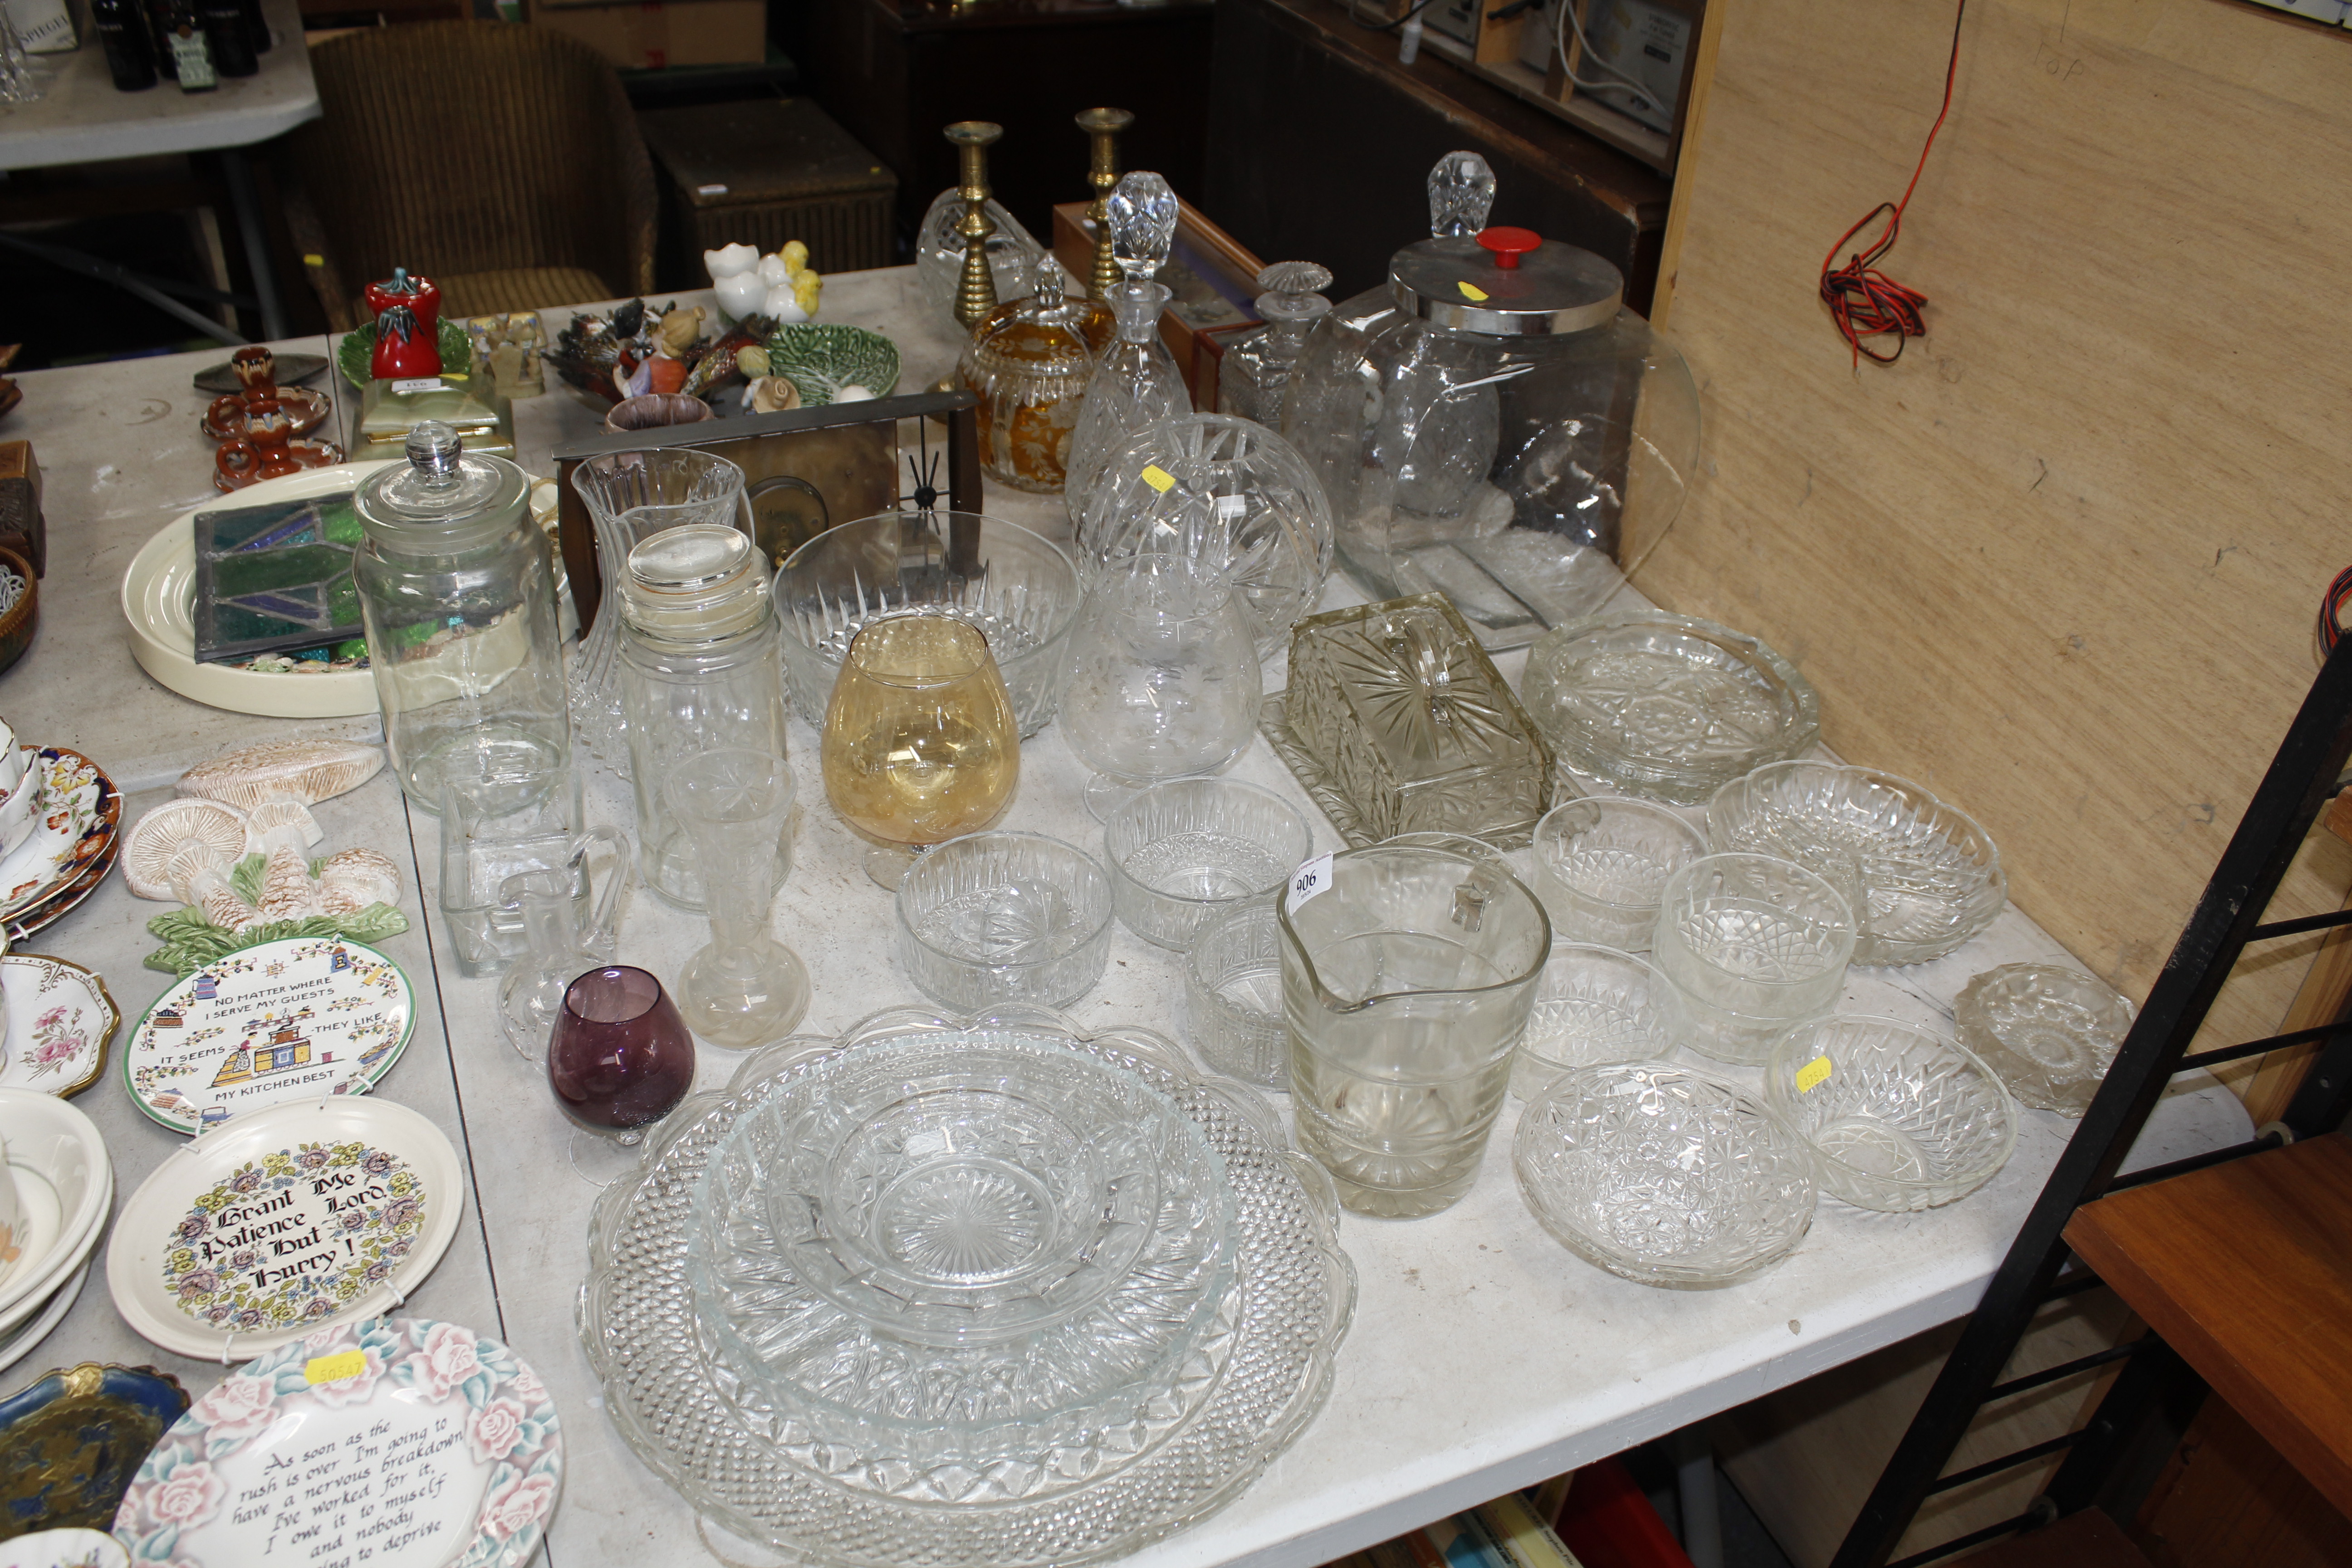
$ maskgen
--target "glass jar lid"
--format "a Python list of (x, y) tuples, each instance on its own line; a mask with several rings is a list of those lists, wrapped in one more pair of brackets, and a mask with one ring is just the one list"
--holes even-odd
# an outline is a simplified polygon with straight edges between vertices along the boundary
[(623, 620), (632, 630), (651, 640), (672, 645), (704, 644), (724, 640), (758, 628), (770, 614), (771, 602), (765, 564), (750, 539), (739, 529), (724, 524), (688, 524), (664, 530), (647, 537), (630, 551), (621, 593)]
[(443, 556), (467, 552), (496, 542), (522, 521), (530, 480), (519, 467), (502, 458), (465, 454), (459, 431), (442, 421), (424, 421), (409, 430), (405, 443), (406, 465), (389, 465), (361, 482), (353, 500), (366, 534), (386, 554), (412, 557)]
[(1546, 242), (1529, 230), (1500, 226), (1485, 229), (1475, 237), (1435, 237), (1405, 247), (1391, 258), (1390, 290), (1399, 310), (1447, 328), (1502, 337), (1570, 334), (1603, 325), (1614, 318), (1622, 300), (1623, 278), (1616, 267), (1591, 252), (1559, 242)]

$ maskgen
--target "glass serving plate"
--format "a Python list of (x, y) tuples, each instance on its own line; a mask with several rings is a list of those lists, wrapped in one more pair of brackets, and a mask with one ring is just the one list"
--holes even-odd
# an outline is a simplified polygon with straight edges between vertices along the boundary
[(2060, 965), (2020, 963), (2002, 966), (1974, 975), (1955, 999), (1954, 1024), (1960, 1043), (1984, 1059), (2020, 1103), (2077, 1119), (2086, 1111), (2135, 1017), (2131, 1004), (2093, 975)]
[(1691, 1288), (1719, 1286), (1751, 1277), (1788, 1257), (1810, 1228), (1818, 1196), (1806, 1149), (1764, 1105), (1733, 1084), (1705, 1072), (1652, 1061), (1574, 1068), (1529, 1102), (1518, 1123), (1513, 1159), (1523, 1198), (1546, 1230), (1585, 1260), (1639, 1283)]
[(1530, 649), (1520, 691), (1528, 711), (1563, 763), (1625, 793), (1685, 805), (1701, 805), (1724, 782), (1805, 750), (1819, 735), (1819, 696), (1786, 659), (1757, 638), (1696, 618), (1649, 610), (1576, 620), (1543, 637)]
[(2010, 1096), (1991, 1069), (1970, 1051), (1940, 1037), (1894, 1020), (1864, 1015), (1835, 1014), (1792, 1028), (1775, 1047), (1764, 1071), (1768, 1101), (1812, 1151), (1817, 1178), (1824, 1191), (1857, 1207), (1904, 1213), (1955, 1202), (1979, 1188), (2004, 1165), (2014, 1149), (2017, 1117)]
[[(1211, 1514), (1243, 1491), (1319, 1410), (1354, 1303), (1354, 1269), (1336, 1242), (1336, 1200), (1327, 1177), (1286, 1147), (1280, 1121), (1250, 1090), (1196, 1080), (1169, 1041), (1139, 1028), (1086, 1038), (1066, 1018), (1034, 1008), (1004, 1008), (974, 1021), (909, 1007), (876, 1014), (834, 1040), (792, 1039), (749, 1060), (726, 1092), (688, 1101), (651, 1136), (638, 1175), (609, 1187), (591, 1220), (590, 1276), (582, 1294), (582, 1338), (622, 1437), (715, 1525), (809, 1563), (877, 1568), (987, 1563), (994, 1568), (1045, 1568), (1123, 1556)], [(1034, 1496), (1018, 1494), (1019, 1477), (847, 1477), (827, 1467), (835, 1456), (779, 1425), (765, 1428), (730, 1395), (729, 1373), (696, 1325), (686, 1257), (697, 1184), (735, 1124), (835, 1052), (890, 1039), (954, 1037), (981, 1026), (1133, 1070), (1181, 1108), (1223, 1163), (1234, 1206), (1236, 1295), (1230, 1350), (1195, 1407), (1105, 1474)]]
[(1714, 848), (1769, 854), (1803, 864), (1841, 889), (1853, 906), (1859, 930), (1853, 962), (1866, 965), (1903, 965), (1941, 958), (1986, 929), (2006, 903), (2006, 879), (1994, 842), (1977, 822), (1912, 781), (1871, 769), (1811, 760), (1793, 760), (1766, 765), (1722, 786), (1707, 805), (1708, 831)]

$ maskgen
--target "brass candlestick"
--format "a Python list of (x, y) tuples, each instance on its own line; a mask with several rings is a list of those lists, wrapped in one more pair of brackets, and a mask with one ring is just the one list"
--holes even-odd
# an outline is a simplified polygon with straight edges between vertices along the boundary
[(970, 121), (947, 125), (942, 134), (960, 151), (961, 174), (958, 193), (966, 207), (956, 231), (964, 240), (964, 256), (954, 312), (968, 331), (975, 331), (998, 302), (986, 245), (997, 227), (984, 209), (991, 194), (987, 177), (986, 149), (1003, 136), (1002, 126), (991, 122)]
[(1091, 138), (1091, 163), (1088, 181), (1094, 195), (1086, 214), (1094, 232), (1094, 252), (1087, 296), (1096, 300), (1107, 300), (1108, 290), (1120, 280), (1120, 273), (1114, 258), (1105, 203), (1118, 179), (1116, 137), (1134, 123), (1133, 112), (1115, 108), (1096, 108), (1082, 111), (1075, 117), (1076, 125)]

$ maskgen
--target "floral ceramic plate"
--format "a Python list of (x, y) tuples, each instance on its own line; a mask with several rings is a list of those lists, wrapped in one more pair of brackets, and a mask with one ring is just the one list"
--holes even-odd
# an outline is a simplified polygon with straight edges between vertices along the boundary
[(447, 1138), (426, 1118), (404, 1105), (343, 1095), (248, 1113), (188, 1144), (160, 1165), (124, 1205), (109, 1240), (108, 1283), (118, 1310), (133, 1329), (168, 1351), (207, 1361), (278, 1348), (324, 1326), (378, 1316), (405, 1300), (437, 1263), (457, 1231), (463, 1197), (459, 1161)]
[(205, 1131), (272, 1105), (366, 1092), (397, 1062), (414, 1026), (412, 986), (397, 965), (374, 949), (340, 936), (292, 937), (234, 952), (186, 976), (163, 994), (131, 1033), (122, 1057), (122, 1082), (134, 1103), (152, 1119), (182, 1133)]
[(82, 1527), (37, 1531), (0, 1544), (0, 1568), (128, 1568), (130, 1560), (124, 1548), (110, 1534)]
[(8, 1500), (8, 1521), (28, 1531), (74, 1528), (100, 1530), (110, 1526), (143, 1457), (189, 1406), (189, 1396), (177, 1380), (152, 1368), (87, 1363), (52, 1371), (0, 1404), (0, 1496)]
[(118, 833), (122, 798), (110, 779), (88, 758), (63, 747), (37, 747), (33, 764), (43, 769), (42, 795), (36, 805), (40, 826), (0, 861), (0, 921), (7, 921), (65, 890), (107, 854)]
[(31, 952), (0, 955), (0, 988), (7, 1000), (5, 1047), (0, 1048), (0, 1086), (35, 1089), (67, 1098), (96, 1082), (121, 1017), (99, 974), (66, 961)]
[(111, 869), (121, 851), (122, 839), (119, 832), (109, 839), (104, 848), (72, 883), (46, 899), (26, 907), (0, 921), (11, 942), (19, 942), (58, 921), (87, 900)]
[(146, 1458), (123, 1500), (113, 1528), (134, 1563), (188, 1568), (236, 1568), (273, 1561), (346, 1560), (335, 1539), (376, 1568), (520, 1568), (536, 1551), (561, 1492), (564, 1460), (557, 1414), (541, 1380), (504, 1344), (452, 1323), (398, 1318), (329, 1328), (253, 1361), (201, 1397)]

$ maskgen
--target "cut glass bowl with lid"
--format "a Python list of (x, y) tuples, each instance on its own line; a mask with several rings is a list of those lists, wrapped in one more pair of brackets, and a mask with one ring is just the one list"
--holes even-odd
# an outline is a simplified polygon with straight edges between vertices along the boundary
[(2134, 1018), (2132, 1005), (2104, 983), (2080, 970), (2052, 964), (2020, 963), (2000, 966), (1974, 976), (1955, 999), (1954, 1022), (1958, 1039), (1998, 1074), (2013, 1097), (2028, 1106), (2078, 1119), (2086, 1110)]
[(1903, 965), (1940, 958), (1988, 928), (2006, 903), (2007, 886), (1997, 847), (1980, 825), (1915, 782), (1874, 770), (1812, 759), (1771, 763), (1724, 785), (1707, 805), (1708, 831), (1715, 849), (1769, 854), (1803, 864), (1837, 886), (1853, 905), (1858, 929), (1853, 962), (1866, 965)]
[(1819, 737), (1819, 700), (1816, 692), (1785, 658), (1757, 638), (1704, 620), (1652, 609), (1576, 620), (1547, 635), (1530, 648), (1520, 690), (1525, 707), (1565, 766), (1623, 793), (1684, 805), (1701, 805), (1722, 784), (1763, 764), (1801, 753)]
[(1754, 1276), (1783, 1259), (1807, 1234), (1816, 1206), (1816, 1185), (1806, 1150), (1781, 1121), (1747, 1091), (1707, 1072), (1654, 1061), (1574, 1068), (1530, 1101), (1522, 1113), (1515, 1139), (1514, 1163), (1523, 1198), (1546, 1230), (1588, 1262), (1643, 1284), (1692, 1288), (1719, 1286)]
[(1983, 1184), (2008, 1162), (2016, 1140), (2016, 1112), (2009, 1094), (1992, 1070), (1973, 1053), (1932, 1033), (1886, 1017), (1835, 1014), (1798, 1026), (1782, 1037), (1764, 1068), (1767, 1100), (1811, 1150), (1822, 1190), (1858, 1207), (1890, 1212), (1910, 1212), (1958, 1201)]

